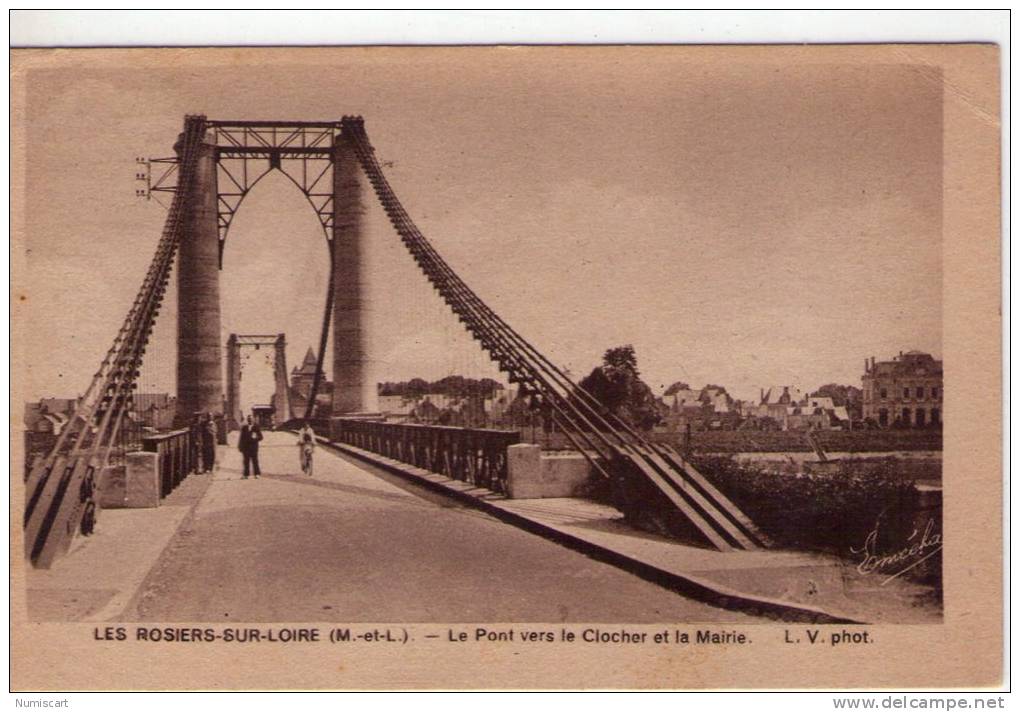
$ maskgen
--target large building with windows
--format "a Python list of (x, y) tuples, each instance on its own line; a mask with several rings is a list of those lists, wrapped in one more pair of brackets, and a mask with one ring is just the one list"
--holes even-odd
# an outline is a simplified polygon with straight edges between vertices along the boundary
[(892, 361), (876, 362), (874, 357), (865, 361), (865, 372), (862, 378), (863, 386), (863, 414), (865, 421), (870, 420), (882, 427), (936, 427), (942, 425), (943, 377), (942, 361), (934, 359), (932, 355), (918, 351), (900, 352)]

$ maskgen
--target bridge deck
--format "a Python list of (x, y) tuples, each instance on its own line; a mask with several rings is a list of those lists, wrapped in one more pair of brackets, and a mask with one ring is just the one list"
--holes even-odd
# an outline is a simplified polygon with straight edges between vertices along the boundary
[[(263, 478), (240, 480), (240, 456), (233, 447), (220, 448), (221, 467), (121, 612), (107, 606), (103, 614), (130, 620), (175, 621), (378, 621), (382, 622), (479, 621), (749, 621), (744, 615), (699, 604), (502, 522), (485, 514), (411, 484), (381, 478), (322, 448), (317, 449), (314, 478), (300, 474), (294, 437), (283, 433), (267, 433), (261, 452)], [(113, 524), (127, 514), (139, 522), (135, 536), (143, 536), (144, 515), (160, 511), (103, 512), (102, 526), (118, 528), (118, 537), (130, 536), (130, 528)], [(89, 548), (84, 547), (51, 573), (56, 577)], [(101, 530), (88, 546), (102, 552)], [(117, 560), (93, 562), (88, 566), (117, 567)]]

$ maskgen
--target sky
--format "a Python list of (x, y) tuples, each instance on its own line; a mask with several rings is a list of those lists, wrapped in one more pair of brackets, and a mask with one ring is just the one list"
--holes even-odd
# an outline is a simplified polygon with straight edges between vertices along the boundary
[[(101, 63), (86, 51), (26, 71), (27, 172), (24, 235), (30, 368), (25, 385), (28, 399), (83, 392), (135, 294), (166, 217), (163, 207), (134, 197), (135, 156), (169, 156), (186, 112), (222, 119), (319, 120), (360, 113), (392, 186), (421, 230), (469, 285), (528, 340), (576, 376), (585, 375), (611, 346), (633, 344), (643, 376), (656, 392), (675, 381), (724, 384), (736, 397), (751, 398), (774, 383), (811, 389), (829, 381), (859, 385), (864, 360), (918, 348), (942, 357), (942, 89), (936, 72), (905, 64), (840, 62), (838, 51), (817, 55), (708, 50), (495, 48), (486, 50), (362, 50), (298, 54), (277, 65), (252, 65), (244, 53), (224, 49), (208, 64), (171, 50), (144, 62)], [(287, 333), (289, 368), (318, 342), (327, 275), (324, 233), (303, 196), (281, 175), (271, 175), (248, 196), (230, 228), (221, 280), (224, 343), (229, 333)], [(379, 380), (496, 374), (431, 289), (374, 203), (365, 217), (373, 374)], [(163, 310), (143, 372), (143, 390), (172, 390), (174, 314)], [(267, 402), (272, 377), (262, 352), (249, 358), (243, 387), (248, 402)]]

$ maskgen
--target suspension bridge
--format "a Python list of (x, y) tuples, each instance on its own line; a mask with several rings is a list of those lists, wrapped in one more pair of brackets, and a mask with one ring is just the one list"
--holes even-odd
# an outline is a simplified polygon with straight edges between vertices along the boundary
[[(366, 364), (371, 356), (365, 334), (364, 289), (372, 275), (365, 269), (363, 217), (372, 192), (418, 269), (465, 331), (548, 427), (560, 433), (613, 495), (613, 505), (631, 520), (707, 548), (723, 551), (763, 549), (771, 544), (749, 518), (673, 447), (652, 441), (608, 410), (492, 309), (461, 278), (415, 224), (386, 177), (360, 117), (318, 122), (217, 120), (188, 115), (171, 158), (153, 159), (148, 191), (171, 196), (163, 229), (136, 295), (109, 348), (53, 447), (26, 468), (24, 525), (25, 556), (34, 567), (46, 569), (68, 551), (76, 537), (92, 533), (101, 514), (101, 490), (110, 470), (122, 468), (135, 450), (157, 452), (163, 497), (173, 491), (196, 467), (190, 424), (196, 413), (213, 414), (221, 444), (238, 423), (239, 355), (243, 347), (269, 346), (278, 355), (274, 373), (278, 393), (287, 393), (282, 335), (237, 336), (221, 344), (220, 272), (224, 267), (224, 246), (232, 221), (249, 192), (272, 171), (282, 173), (301, 191), (317, 216), (329, 248), (329, 268), (314, 382), (302, 413), (285, 398), (279, 413), (284, 429), (310, 419), (322, 438), (468, 483), (501, 498), (507, 496), (507, 449), (519, 440), (515, 432), (477, 428), (438, 427), (382, 422), (368, 411), (376, 384), (369, 382)], [(177, 276), (176, 333), (176, 413), (172, 428), (140, 436), (131, 417), (139, 390), (139, 378), (174, 268)], [(315, 410), (331, 334), (333, 388), (327, 418)]]

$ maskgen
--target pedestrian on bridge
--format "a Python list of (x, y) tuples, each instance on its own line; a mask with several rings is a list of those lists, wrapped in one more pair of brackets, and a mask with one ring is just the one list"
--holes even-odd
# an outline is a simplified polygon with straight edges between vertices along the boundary
[(264, 438), (257, 423), (253, 422), (253, 417), (249, 415), (241, 429), (239, 439), (238, 446), (243, 458), (243, 479), (247, 479), (251, 471), (256, 479), (261, 475), (258, 459), (259, 442)]
[(307, 420), (306, 420), (298, 434), (298, 441), (301, 469), (307, 476), (312, 476), (313, 472), (313, 454), (316, 443), (315, 438), (315, 434)]
[(201, 429), (201, 445), (203, 472), (211, 472), (215, 469), (216, 449), (216, 425), (214, 413), (209, 412)]
[(190, 435), (191, 455), (193, 466), (195, 472), (201, 474), (205, 472), (202, 446), (203, 442), (204, 418), (203, 413), (195, 413), (193, 419), (193, 421), (190, 427)]

